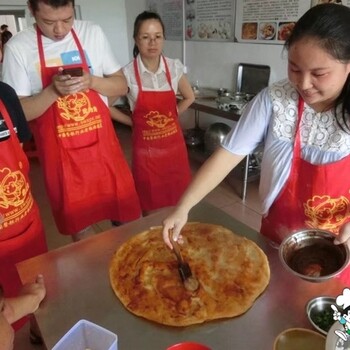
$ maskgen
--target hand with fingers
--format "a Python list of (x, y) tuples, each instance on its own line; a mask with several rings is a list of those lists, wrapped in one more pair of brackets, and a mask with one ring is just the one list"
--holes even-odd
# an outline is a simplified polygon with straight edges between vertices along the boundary
[(182, 245), (183, 241), (181, 234), (180, 235), (181, 230), (186, 223), (188, 219), (188, 211), (181, 210), (181, 209), (177, 207), (167, 218), (163, 220), (163, 237), (164, 241), (169, 248), (173, 249), (170, 239), (169, 235), (171, 231), (172, 233), (173, 240)]
[(35, 282), (28, 283), (24, 284), (17, 296), (8, 298), (5, 298), (5, 306), (3, 313), (8, 322), (11, 324), (15, 322), (25, 316), (34, 313), (38, 309), (41, 302), (45, 297), (46, 293), (44, 278), (42, 275), (37, 275)]
[(46, 289), (43, 275), (39, 274), (36, 278), (35, 282), (31, 283), (24, 284), (21, 290), (19, 295), (27, 297), (28, 301), (28, 304), (31, 310), (31, 313), (35, 312), (38, 308), (41, 302), (44, 298), (46, 294)]
[(90, 85), (90, 81), (91, 79), (90, 74), (84, 71), (82, 76), (72, 76), (68, 74), (63, 74), (63, 68), (61, 67), (58, 72), (58, 74), (54, 76), (53, 80), (53, 84), (56, 90), (60, 96), (64, 96), (88, 90)]

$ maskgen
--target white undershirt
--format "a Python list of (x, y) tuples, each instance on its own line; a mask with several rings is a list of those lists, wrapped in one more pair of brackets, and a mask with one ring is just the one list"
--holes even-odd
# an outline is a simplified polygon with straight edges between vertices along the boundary
[[(148, 70), (144, 65), (139, 55), (136, 57), (142, 85), (144, 91), (167, 91), (171, 90), (167, 80), (165, 66), (162, 58), (160, 61), (159, 69), (154, 73)], [(133, 61), (123, 68), (123, 72), (127, 80), (129, 91), (127, 95), (131, 110), (133, 111), (139, 91), (134, 71)], [(183, 74), (184, 67), (180, 60), (176, 59), (172, 59), (165, 57), (171, 77), (172, 88), (176, 94), (178, 87), (178, 83)]]

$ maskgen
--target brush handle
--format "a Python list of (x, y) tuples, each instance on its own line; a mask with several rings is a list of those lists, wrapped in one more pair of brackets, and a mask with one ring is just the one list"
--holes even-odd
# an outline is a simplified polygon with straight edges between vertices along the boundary
[(173, 250), (175, 254), (180, 265), (184, 264), (185, 263), (181, 253), (180, 251), (180, 247), (178, 243), (178, 242), (173, 239), (173, 231), (172, 228), (169, 232), (169, 238), (172, 245), (173, 246)]

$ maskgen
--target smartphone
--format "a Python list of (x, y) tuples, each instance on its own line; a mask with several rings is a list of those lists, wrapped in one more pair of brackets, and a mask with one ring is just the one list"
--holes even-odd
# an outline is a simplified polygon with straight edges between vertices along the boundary
[(73, 68), (69, 68), (63, 69), (62, 74), (65, 75), (70, 75), (72, 77), (78, 77), (83, 75), (83, 71), (82, 67), (75, 67)]

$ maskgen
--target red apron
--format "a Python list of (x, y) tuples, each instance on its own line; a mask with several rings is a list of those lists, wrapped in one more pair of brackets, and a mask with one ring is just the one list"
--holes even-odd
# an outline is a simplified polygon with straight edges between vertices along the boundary
[[(280, 194), (270, 208), (267, 216), (263, 218), (260, 232), (264, 235), (278, 244), (287, 236), (294, 232), (307, 228), (315, 228), (324, 229), (332, 232), (337, 235), (339, 227), (350, 220), (350, 190), (348, 181), (343, 181), (343, 179), (348, 179), (350, 166), (350, 155), (338, 161), (332, 163), (319, 165), (314, 165), (306, 161), (301, 158), (300, 123), (303, 112), (304, 102), (300, 97), (298, 109), (298, 122), (294, 144), (293, 157), (290, 175)], [(350, 271), (345, 271), (340, 278), (350, 281), (346, 275), (350, 275)]]
[[(90, 90), (59, 98), (44, 114), (31, 123), (40, 160), (43, 167), (45, 182), (55, 221), (59, 231), (63, 234), (74, 234), (86, 227), (101, 220), (109, 219), (124, 222), (130, 221), (140, 217), (141, 211), (131, 172), (125, 159), (115, 133), (108, 108), (95, 90)], [(49, 86), (53, 75), (57, 74), (59, 67), (46, 67), (41, 33), (37, 30), (38, 45), (41, 67), (41, 75), (43, 87)], [(89, 71), (83, 50), (73, 29), (72, 34), (78, 48), (84, 70)]]
[[(33, 199), (30, 188), (29, 179), (29, 165), (28, 160), (18, 140), (14, 130), (12, 122), (4, 105), (0, 99), (0, 110), (2, 114), (10, 132), (10, 137), (6, 140), (0, 142), (0, 212), (4, 220), (0, 226), (0, 282), (3, 286), (7, 297), (12, 296), (17, 296), (22, 284), (19, 278), (15, 264), (22, 261), (43, 253), (47, 251), (45, 236), (37, 205)], [(17, 326), (22, 325), (23, 321), (18, 324)]]
[[(173, 90), (165, 91), (143, 91), (136, 58), (134, 59), (134, 69), (139, 91), (133, 115), (133, 157), (132, 168), (136, 186), (143, 210), (148, 211), (176, 204), (191, 180), (191, 174), (186, 146), (180, 124), (178, 119), (176, 97)], [(164, 57), (162, 57), (165, 65), (167, 80), (171, 88), (171, 79), (168, 67)]]

